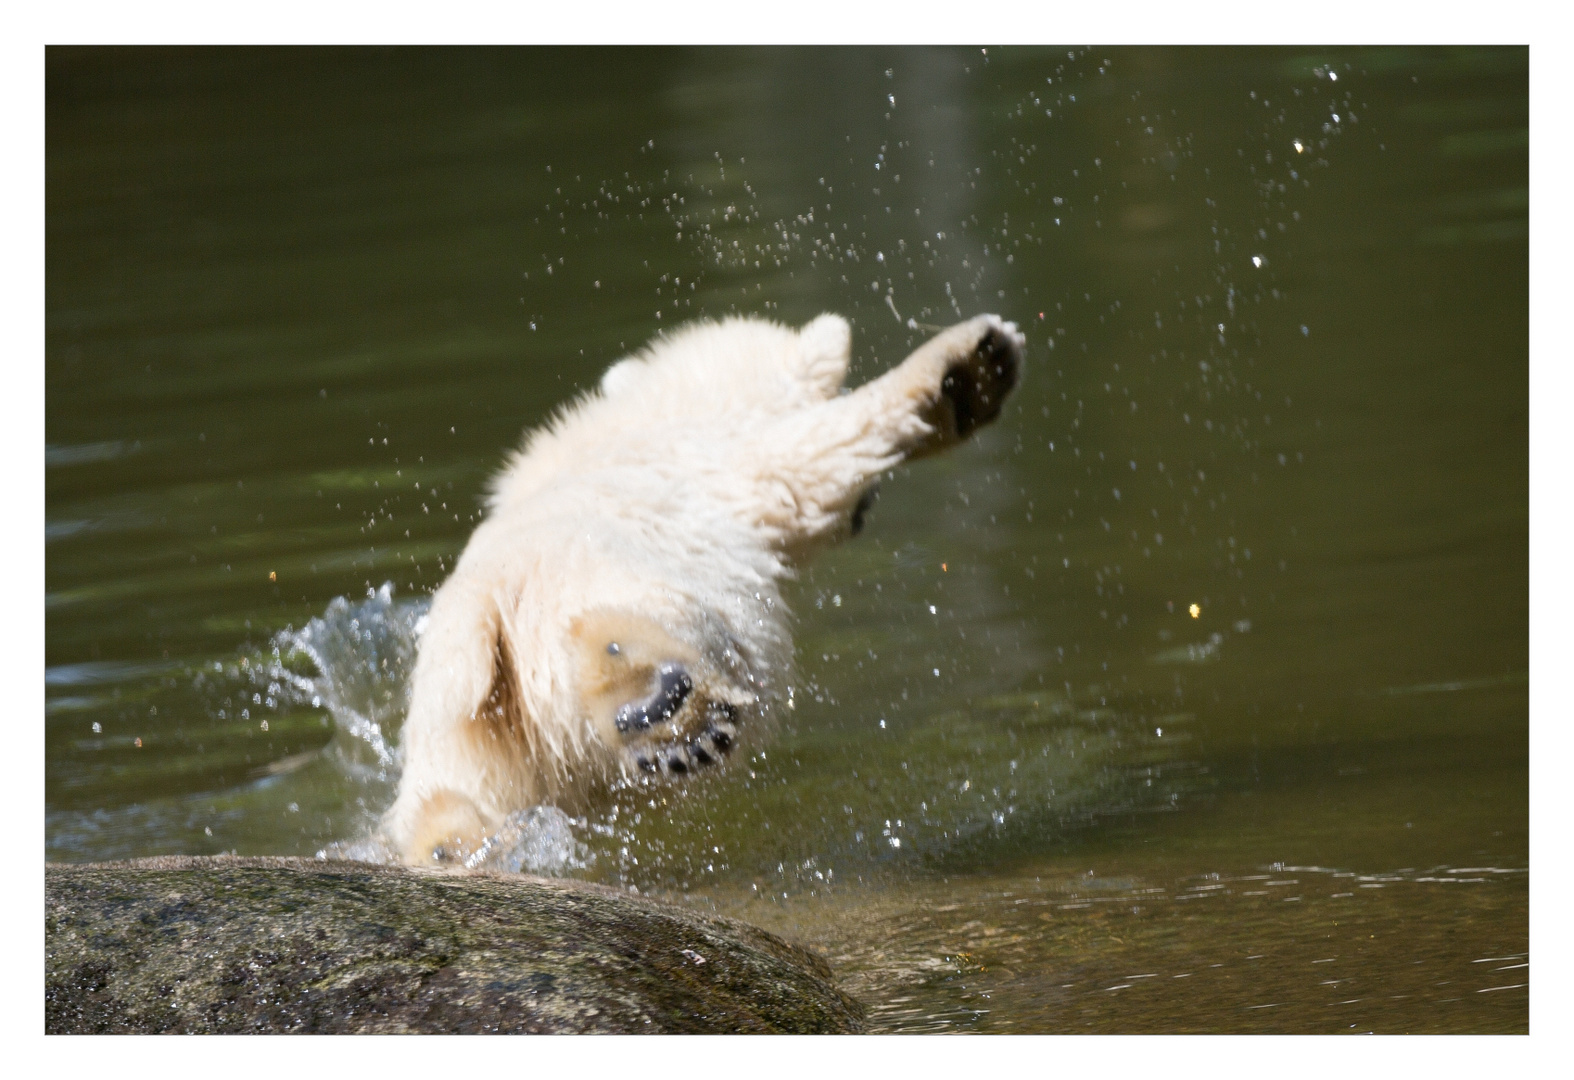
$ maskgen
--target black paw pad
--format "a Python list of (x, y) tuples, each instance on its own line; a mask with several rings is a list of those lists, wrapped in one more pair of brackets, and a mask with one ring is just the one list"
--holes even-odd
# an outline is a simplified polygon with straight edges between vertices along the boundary
[(620, 707), (614, 717), (615, 728), (621, 733), (647, 730), (654, 724), (666, 722), (676, 713), (693, 689), (692, 679), (681, 664), (670, 663), (661, 666), (657, 672), (659, 687), (653, 696), (643, 701), (629, 703)]
[(945, 375), (941, 384), (942, 395), (951, 403), (958, 438), (967, 438), (974, 430), (997, 419), (1007, 395), (1017, 384), (1021, 359), (1021, 345), (1015, 335), (1000, 327), (991, 327), (984, 335), (969, 358), (953, 367)]

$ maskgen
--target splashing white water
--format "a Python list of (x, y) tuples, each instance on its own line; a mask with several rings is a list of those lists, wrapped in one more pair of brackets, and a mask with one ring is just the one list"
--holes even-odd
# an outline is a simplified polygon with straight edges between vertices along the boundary
[(587, 867), (593, 859), (586, 845), (576, 840), (573, 829), (577, 823), (556, 806), (542, 805), (515, 812), (507, 818), (498, 833), (490, 837), (464, 862), (468, 868), (558, 876)]
[[(408, 682), (429, 606), (427, 599), (394, 601), (392, 583), (386, 583), (353, 607), (343, 596), (333, 599), (321, 617), (312, 618), (303, 629), (286, 629), (272, 639), (274, 659), (260, 674), (299, 703), (328, 710), (337, 729), (331, 750), (349, 775), (368, 787), (368, 802), (381, 803), (372, 790), (390, 794), (402, 761), (397, 736), (409, 702)], [(554, 806), (537, 806), (513, 813), (464, 863), (468, 868), (558, 876), (586, 868), (594, 858), (574, 834), (575, 826), (585, 826)], [(318, 852), (318, 857), (388, 864), (398, 857), (381, 836), (334, 842)], [(316, 674), (302, 674), (301, 656), (309, 660)]]
[[(587, 845), (577, 839), (574, 830), (587, 826), (585, 821), (571, 818), (558, 807), (539, 805), (511, 813), (497, 832), (486, 839), (478, 850), (464, 860), (466, 869), (554, 876), (564, 876), (590, 866), (596, 860)], [(359, 840), (333, 842), (317, 852), (316, 857), (321, 860), (346, 860), (388, 865), (399, 862), (398, 853), (380, 836), (375, 835)]]
[[(408, 678), (430, 603), (424, 599), (394, 602), (391, 582), (374, 591), (369, 589), (365, 600), (353, 607), (343, 596), (333, 599), (322, 616), (311, 619), (304, 628), (282, 630), (273, 640), (275, 660), (267, 676), (290, 688), (298, 702), (329, 711), (340, 736), (334, 740), (332, 751), (349, 775), (366, 782), (396, 780), (400, 757), (396, 736), (408, 707)], [(288, 662), (293, 654), (309, 658), (317, 674), (305, 675)]]

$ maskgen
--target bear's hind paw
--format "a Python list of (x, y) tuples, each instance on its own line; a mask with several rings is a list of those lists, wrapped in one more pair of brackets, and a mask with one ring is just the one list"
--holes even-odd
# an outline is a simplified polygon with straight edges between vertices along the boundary
[(941, 393), (950, 404), (956, 439), (965, 439), (977, 428), (993, 421), (998, 417), (1006, 397), (1018, 382), (1025, 340), (1014, 324), (991, 317), (984, 321), (983, 332), (967, 356), (947, 368), (941, 383)]

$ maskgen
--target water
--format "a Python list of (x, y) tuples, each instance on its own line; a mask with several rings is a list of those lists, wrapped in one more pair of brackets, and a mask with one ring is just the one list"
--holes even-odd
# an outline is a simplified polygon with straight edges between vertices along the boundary
[(994, 309), (1027, 329), (1030, 367), (1005, 416), (971, 444), (888, 477), (862, 537), (825, 555), (788, 592), (799, 623), (792, 722), (754, 760), (681, 790), (629, 789), (585, 819), (542, 808), (513, 821), (482, 858), (499, 868), (584, 876), (735, 914), (823, 949), (884, 1031), (1525, 1031), (1528, 1024), (1528, 100), (1525, 50), (960, 50), (49, 52), (46, 421), (46, 855), (57, 860), (216, 852), (379, 855), (362, 842), (398, 778), (398, 726), (424, 603), (478, 521), (482, 485), (520, 433), (653, 333), (692, 317), (748, 311), (799, 323), (826, 309), (854, 320), (856, 382), (900, 358), (935, 324)]

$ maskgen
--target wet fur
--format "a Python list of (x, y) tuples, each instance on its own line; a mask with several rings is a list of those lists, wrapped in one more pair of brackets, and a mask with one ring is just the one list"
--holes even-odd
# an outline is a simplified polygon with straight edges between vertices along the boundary
[(886, 374), (850, 393), (841, 391), (851, 353), (846, 320), (827, 314), (797, 330), (754, 318), (686, 326), (609, 369), (599, 385), (527, 439), (493, 483), (488, 513), (433, 602), (414, 671), (399, 792), (382, 825), (387, 840), (412, 864), (465, 857), (513, 811), (543, 803), (581, 811), (609, 784), (628, 778), (681, 775), (717, 765), (742, 743), (762, 737), (791, 677), (792, 644), (778, 584), (816, 549), (861, 528), (878, 476), (895, 464), (951, 446), (995, 418), (1018, 376), (1023, 341), (1013, 325), (985, 315), (943, 331)]

